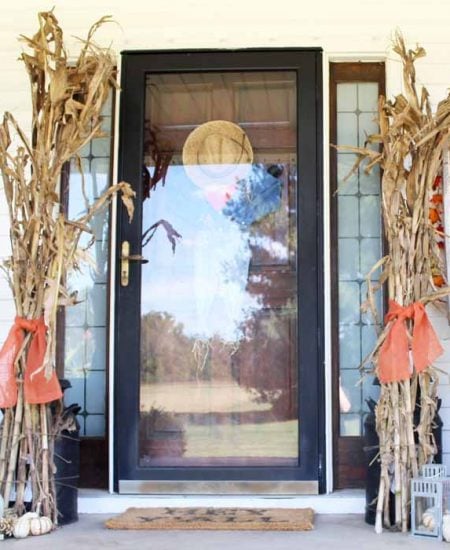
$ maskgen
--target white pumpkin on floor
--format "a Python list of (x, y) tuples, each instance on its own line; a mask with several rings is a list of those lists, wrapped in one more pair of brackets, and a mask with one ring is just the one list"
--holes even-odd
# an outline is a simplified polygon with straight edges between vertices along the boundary
[(433, 507), (426, 509), (422, 516), (422, 524), (426, 529), (433, 532), (436, 526), (436, 509)]
[(442, 527), (442, 534), (443, 538), (446, 542), (450, 542), (450, 512), (448, 511), (447, 510), (443, 516)]
[(43, 516), (38, 517), (30, 519), (30, 531), (32, 535), (42, 535), (48, 533), (52, 530), (53, 524), (50, 518)]
[(30, 533), (30, 521), (39, 517), (37, 513), (33, 512), (28, 512), (23, 515), (16, 520), (13, 530), (13, 534), (14, 538), (26, 538)]

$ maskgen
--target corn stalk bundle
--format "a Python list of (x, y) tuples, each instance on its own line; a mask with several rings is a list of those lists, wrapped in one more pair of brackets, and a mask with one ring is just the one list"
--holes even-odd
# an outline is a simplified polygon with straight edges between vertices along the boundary
[[(368, 298), (364, 307), (376, 315), (374, 292), (384, 285), (390, 300), (394, 300), (402, 308), (416, 304), (425, 304), (438, 300), (448, 293), (448, 287), (440, 288), (435, 286), (433, 275), (438, 269), (443, 275), (442, 257), (437, 243), (438, 235), (430, 216), (433, 187), (442, 167), (443, 152), (449, 136), (450, 126), (450, 97), (444, 99), (433, 114), (426, 89), (422, 87), (418, 94), (415, 79), (415, 60), (426, 55), (422, 47), (408, 51), (401, 35), (396, 33), (393, 48), (402, 60), (404, 92), (388, 102), (383, 96), (379, 97), (379, 134), (369, 136), (364, 148), (343, 147), (357, 153), (359, 157), (354, 169), (364, 160), (368, 172), (377, 164), (382, 168), (381, 194), (384, 229), (388, 254), (376, 264), (368, 276)], [(437, 408), (437, 373), (430, 363), (419, 371), (412, 353), (409, 357), (409, 372), (405, 379), (381, 383), (381, 391), (376, 410), (376, 425), (380, 443), (381, 474), (377, 506), (375, 531), (380, 533), (384, 526), (406, 531), (408, 527), (410, 504), (410, 479), (418, 474), (421, 465), (432, 460), (437, 451), (433, 433), (433, 423)], [(388, 318), (374, 348), (364, 362), (374, 364), (376, 374), (380, 377), (380, 354), (396, 320)], [(409, 346), (414, 350), (413, 342), (415, 319), (404, 319)], [(392, 492), (395, 499), (395, 525), (391, 526), (389, 516), (389, 503)], [(374, 273), (382, 267), (379, 286), (371, 283)]]
[[(107, 205), (112, 197), (119, 191), (131, 218), (133, 211), (132, 198), (134, 194), (129, 185), (123, 182), (110, 187), (101, 197), (90, 204), (86, 198), (85, 212), (77, 219), (67, 219), (61, 204), (59, 190), (60, 175), (63, 167), (90, 140), (101, 135), (101, 110), (115, 81), (115, 61), (110, 51), (101, 48), (92, 41), (95, 31), (110, 18), (104, 17), (93, 25), (81, 46), (78, 57), (73, 63), (68, 61), (63, 41), (63, 33), (52, 11), (38, 14), (39, 28), (32, 38), (22, 37), (27, 50), (20, 55), (30, 79), (32, 107), (31, 138), (18, 124), (12, 114), (6, 112), (0, 127), (0, 167), (9, 214), (12, 253), (3, 266), (13, 294), (17, 315), (28, 320), (45, 319), (47, 348), (41, 368), (47, 379), (54, 375), (57, 308), (75, 303), (76, 299), (65, 287), (67, 272), (78, 269), (87, 256), (86, 247), (78, 246), (82, 233), (92, 233), (89, 225), (94, 215)], [(7, 506), (15, 487), (15, 511), (20, 515), (24, 510), (25, 487), (28, 483), (32, 492), (32, 507), (57, 522), (53, 454), (53, 441), (57, 424), (48, 404), (29, 404), (24, 393), (24, 379), (32, 335), (28, 331), (13, 364), (18, 387), (17, 404), (5, 410), (0, 441), (0, 488)]]

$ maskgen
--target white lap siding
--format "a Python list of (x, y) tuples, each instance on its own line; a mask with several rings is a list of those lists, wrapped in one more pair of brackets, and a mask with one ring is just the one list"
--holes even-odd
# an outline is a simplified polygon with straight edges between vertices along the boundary
[[(89, 0), (53, 0), (47, 7), (53, 6), (66, 35), (69, 51), (77, 49), (75, 36), (85, 36), (89, 25), (102, 15), (111, 14), (118, 23), (106, 25), (99, 33), (97, 39), (100, 44), (112, 44), (116, 51), (135, 49), (235, 48), (244, 47), (322, 47), (324, 51), (324, 106), (328, 106), (327, 75), (327, 61), (386, 60), (388, 96), (401, 90), (401, 66), (397, 58), (390, 50), (390, 38), (397, 27), (401, 28), (411, 46), (418, 42), (428, 51), (428, 57), (417, 62), (418, 81), (428, 86), (433, 106), (446, 94), (450, 84), (450, 6), (445, 0), (368, 0), (302, 2), (283, 0), (264, 2), (260, 0), (229, 0), (225, 2), (206, 0), (166, 0), (162, 2), (145, 2), (137, 0), (113, 0), (93, 2)], [(17, 58), (21, 47), (17, 39), (19, 34), (32, 35), (36, 29), (36, 13), (47, 6), (40, 0), (18, 0), (14, 2), (0, 2), (0, 112), (10, 110), (24, 128), (29, 126), (31, 108), (27, 76)], [(0, 284), (0, 340), (4, 339), (14, 316), (14, 310), (7, 284), (2, 280)], [(445, 460), (450, 463), (450, 389), (447, 377), (442, 376), (440, 396), (444, 399), (441, 414), (444, 421), (444, 444)], [(444, 315), (433, 312), (432, 317), (447, 353), (437, 362), (442, 370), (448, 371), (450, 362), (450, 328)], [(8, 227), (5, 201), (0, 197), (0, 256), (5, 257), (9, 254)], [(324, 142), (324, 178), (325, 212), (328, 212), (328, 144)], [(327, 383), (330, 388), (329, 329), (327, 331)], [(328, 135), (327, 114), (325, 110), (324, 136)], [(329, 297), (326, 292), (326, 307), (329, 314)], [(325, 215), (325, 231), (329, 225)]]

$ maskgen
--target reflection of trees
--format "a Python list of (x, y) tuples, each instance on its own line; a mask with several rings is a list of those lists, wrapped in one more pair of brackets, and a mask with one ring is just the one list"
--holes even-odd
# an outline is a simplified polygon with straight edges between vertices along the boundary
[[(233, 375), (237, 382), (251, 391), (258, 401), (272, 404), (272, 413), (280, 420), (297, 418), (297, 318), (296, 295), (297, 285), (296, 262), (297, 241), (295, 196), (296, 178), (296, 168), (287, 164), (270, 166), (265, 172), (263, 165), (259, 166), (253, 183), (254, 195), (247, 200), (245, 194), (241, 192), (234, 201), (227, 204), (230, 211), (224, 212), (230, 215), (233, 206), (232, 220), (249, 222), (247, 226), (251, 256), (246, 292), (255, 298), (260, 307), (248, 313), (247, 320), (240, 326), (243, 336), (233, 357)], [(250, 220), (250, 214), (257, 214)]]
[(244, 338), (233, 356), (233, 375), (238, 383), (250, 390), (254, 394), (257, 401), (273, 404), (272, 413), (279, 419), (297, 418), (297, 389), (295, 341), (296, 333), (296, 308), (285, 307), (276, 310), (272, 309), (255, 311), (252, 317), (248, 319), (244, 326)]
[(141, 382), (146, 383), (168, 383), (206, 381), (233, 381), (252, 392), (256, 402), (270, 403), (272, 407), (270, 416), (280, 420), (296, 419), (297, 411), (297, 384), (295, 364), (295, 347), (291, 343), (295, 341), (296, 321), (296, 309), (288, 304), (288, 307), (255, 311), (243, 325), (243, 336), (239, 342), (225, 342), (217, 336), (201, 340), (185, 335), (183, 325), (179, 323), (167, 312), (151, 312), (143, 316), (141, 322)]
[(279, 178), (283, 172), (284, 167), (281, 165), (272, 165), (267, 168), (262, 164), (253, 164), (249, 175), (244, 179), (237, 182), (235, 194), (228, 200), (222, 211), (224, 215), (229, 217), (241, 226), (246, 227), (262, 219), (272, 212), (276, 212), (280, 207), (283, 181)]
[(184, 332), (183, 324), (177, 323), (173, 316), (166, 312), (151, 312), (144, 315), (141, 320), (141, 379), (143, 383), (166, 382), (183, 382), (203, 380), (231, 380), (231, 374), (230, 358), (233, 349), (231, 344), (227, 344), (218, 336), (199, 341), (194, 337), (188, 337)]
[(248, 232), (248, 239), (252, 256), (252, 265), (283, 265), (295, 259), (297, 245), (296, 224), (295, 220), (296, 214), (295, 193), (296, 171), (295, 166), (287, 164), (257, 164), (252, 166), (252, 172), (247, 180), (241, 180), (237, 185), (237, 191), (227, 203), (222, 212), (240, 226), (242, 230)]
[[(272, 405), (268, 416), (280, 420), (297, 419), (297, 363), (296, 252), (297, 244), (295, 194), (295, 179), (289, 165), (278, 167), (278, 172), (273, 173), (263, 165), (257, 165), (248, 183), (241, 181), (235, 194), (221, 212), (238, 224), (246, 249), (236, 249), (235, 255), (224, 259), (221, 267), (222, 291), (228, 283), (239, 289), (245, 298), (236, 321), (236, 340), (226, 342), (217, 335), (201, 339), (186, 335), (183, 325), (167, 312), (151, 312), (142, 316), (141, 343), (142, 383), (233, 380), (242, 387), (251, 391), (255, 400)], [(234, 293), (228, 292), (229, 299), (234, 299), (235, 310), (240, 309)], [(156, 224), (146, 232), (152, 237), (157, 228)], [(173, 229), (170, 225), (168, 239)], [(175, 245), (175, 238), (170, 242)]]

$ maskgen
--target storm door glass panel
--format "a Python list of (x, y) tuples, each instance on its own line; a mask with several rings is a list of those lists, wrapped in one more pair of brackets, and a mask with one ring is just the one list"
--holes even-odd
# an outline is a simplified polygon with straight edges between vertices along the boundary
[[(339, 151), (337, 156), (338, 186), (338, 242), (339, 364), (340, 383), (339, 390), (340, 412), (340, 436), (361, 436), (364, 415), (368, 412), (367, 398), (377, 398), (378, 386), (373, 385), (373, 376), (361, 377), (359, 366), (372, 349), (376, 339), (376, 328), (371, 315), (361, 313), (361, 306), (366, 299), (366, 276), (382, 255), (380, 190), (380, 174), (378, 166), (366, 175), (363, 164), (351, 177), (347, 177), (356, 160), (355, 154)], [(337, 84), (336, 94), (337, 102), (337, 141), (339, 145), (364, 146), (367, 136), (378, 132), (377, 120), (377, 106), (379, 90), (378, 82), (348, 82)], [(382, 315), (382, 293), (377, 292), (377, 309)], [(374, 272), (371, 279), (375, 282), (380, 272)]]
[(142, 254), (150, 261), (142, 266), (141, 313), (139, 466), (231, 466), (298, 465), (299, 459), (297, 356), (297, 244), (296, 196), (297, 152), (296, 73), (287, 71), (147, 75), (146, 94), (143, 181), (144, 189)]

